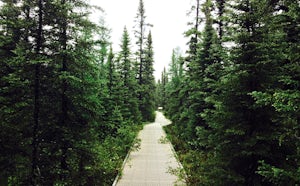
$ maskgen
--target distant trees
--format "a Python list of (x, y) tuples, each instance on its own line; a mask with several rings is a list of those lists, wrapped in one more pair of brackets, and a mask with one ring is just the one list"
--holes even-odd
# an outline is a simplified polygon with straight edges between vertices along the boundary
[(183, 103), (185, 98), (182, 96), (181, 91), (183, 88), (184, 77), (183, 58), (179, 47), (175, 49), (173, 49), (172, 53), (171, 62), (169, 68), (169, 72), (167, 73), (165, 69), (162, 74), (162, 95), (162, 106), (164, 107), (165, 111), (167, 114), (172, 113), (172, 115), (169, 115), (170, 119), (174, 120), (175, 121), (179, 120), (179, 116), (178, 105), (184, 104)]
[[(290, 185), (299, 184), (299, 137), (298, 133), (299, 117), (298, 107), (299, 103), (299, 55), (296, 51), (295, 43), (299, 41), (299, 13), (299, 7), (296, 1), (278, 2), (247, 0), (238, 2), (232, 1), (215, 1), (207, 0), (201, 6), (202, 13), (195, 15), (204, 15), (203, 29), (197, 36), (199, 40), (189, 43), (190, 47), (183, 67), (186, 71), (180, 78), (176, 78), (172, 61), (169, 76), (170, 81), (165, 86), (167, 96), (164, 101), (166, 114), (172, 119), (175, 125), (167, 128), (188, 174), (188, 183), (192, 185)], [(194, 28), (190, 33), (191, 41), (197, 37)], [(194, 51), (193, 46), (197, 47)]]

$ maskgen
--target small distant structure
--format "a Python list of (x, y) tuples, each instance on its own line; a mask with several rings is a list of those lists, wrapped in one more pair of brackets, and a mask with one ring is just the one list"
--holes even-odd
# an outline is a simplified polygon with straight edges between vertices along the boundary
[(162, 111), (163, 109), (163, 107), (158, 107), (158, 111)]

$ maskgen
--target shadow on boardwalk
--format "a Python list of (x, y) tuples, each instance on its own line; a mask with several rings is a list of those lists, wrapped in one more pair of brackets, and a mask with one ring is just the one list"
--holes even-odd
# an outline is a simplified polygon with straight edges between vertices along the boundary
[(165, 132), (163, 131), (162, 126), (170, 124), (170, 121), (165, 118), (162, 113), (158, 112), (155, 114), (157, 114), (155, 122), (144, 126), (144, 130), (140, 131), (138, 138), (142, 139), (141, 140), (140, 150), (131, 152), (125, 164), (121, 177), (118, 181), (116, 185), (119, 186), (154, 186), (165, 186), (182, 185), (186, 185), (180, 181), (176, 175), (170, 173), (170, 171), (179, 170), (181, 165), (178, 163), (172, 150), (172, 146), (166, 138)]

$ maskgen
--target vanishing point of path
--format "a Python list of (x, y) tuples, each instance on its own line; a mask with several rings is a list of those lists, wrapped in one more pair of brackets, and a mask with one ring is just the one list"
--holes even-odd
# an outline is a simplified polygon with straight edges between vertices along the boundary
[(126, 162), (120, 179), (117, 184), (117, 186), (162, 186), (185, 185), (181, 182), (178, 182), (178, 177), (170, 173), (170, 169), (177, 169), (180, 165), (176, 159), (170, 143), (166, 138), (165, 132), (163, 131), (162, 126), (170, 124), (170, 121), (165, 118), (161, 112), (157, 112), (155, 122), (147, 125), (146, 124), (144, 128), (139, 134), (138, 136), (141, 140), (140, 150), (131, 152)]

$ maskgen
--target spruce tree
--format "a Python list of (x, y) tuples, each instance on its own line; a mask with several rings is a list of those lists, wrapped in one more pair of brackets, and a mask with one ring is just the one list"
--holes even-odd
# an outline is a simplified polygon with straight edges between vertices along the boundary
[[(188, 183), (192, 185), (294, 185), (299, 183), (299, 137), (298, 128), (299, 110), (297, 106), (299, 102), (299, 72), (298, 63), (299, 55), (295, 51), (299, 48), (296, 43), (299, 42), (299, 3), (293, 0), (284, 2), (248, 0), (242, 1), (208, 1), (203, 4), (202, 10), (205, 16), (205, 22), (204, 29), (199, 36), (196, 52), (191, 56), (192, 46), (188, 52), (187, 65), (187, 71), (181, 79), (183, 86), (179, 87), (179, 103), (172, 92), (176, 92), (174, 69), (177, 69), (172, 60), (170, 71), (170, 81), (167, 85), (167, 99), (166, 110), (168, 115), (176, 124), (167, 128), (186, 170)], [(218, 10), (214, 13), (213, 4)], [(228, 41), (232, 43), (228, 47)], [(180, 99), (181, 96), (188, 99)], [(187, 122), (189, 127), (185, 127)]]
[(141, 114), (139, 110), (138, 99), (138, 83), (135, 78), (135, 74), (132, 60), (132, 56), (130, 48), (130, 41), (129, 34), (125, 26), (123, 33), (121, 48), (122, 49), (119, 55), (120, 65), (120, 72), (122, 84), (122, 88), (119, 90), (123, 92), (122, 93), (123, 102), (123, 106), (122, 110), (123, 116), (126, 119), (130, 122), (137, 123), (141, 121)]
[[(196, 4), (192, 6), (192, 10), (188, 13), (192, 16), (193, 20), (188, 24), (192, 26), (186, 33), (185, 31), (185, 37), (190, 37), (190, 40), (188, 44), (188, 52), (187, 50), (188, 55), (186, 58), (187, 64), (188, 62), (187, 66), (189, 66), (189, 62), (195, 60), (197, 50), (197, 46), (199, 41), (200, 32), (199, 32), (201, 21), (202, 21), (200, 13), (201, 13), (201, 7), (200, 0), (196, 0), (195, 3)], [(194, 15), (191, 14), (196, 14)]]
[[(108, 99), (108, 103), (106, 117), (110, 120), (114, 118), (110, 118), (110, 114), (116, 109), (121, 110), (119, 109), (123, 109), (124, 100), (122, 96), (123, 96), (122, 88), (124, 86), (122, 81), (121, 80), (121, 75), (119, 69), (118, 63), (114, 56), (116, 55), (112, 52), (112, 47), (111, 47), (108, 55), (107, 66), (107, 75)], [(109, 134), (113, 134), (115, 133), (118, 126), (110, 126), (110, 128), (107, 132), (107, 136)]]
[(272, 139), (276, 130), (270, 117), (272, 113), (272, 108), (268, 106), (264, 106), (259, 108), (254, 105), (254, 100), (250, 97), (251, 92), (262, 90), (270, 83), (269, 80), (268, 64), (262, 63), (264, 47), (259, 47), (260, 44), (265, 45), (263, 38), (265, 32), (262, 16), (261, 5), (257, 2), (245, 0), (238, 3), (235, 7), (235, 18), (239, 25), (235, 26), (236, 37), (233, 38), (237, 45), (231, 52), (231, 60), (234, 66), (228, 66), (226, 70), (228, 74), (224, 75), (221, 79), (221, 92), (220, 96), (215, 97), (214, 106), (216, 109), (210, 110), (211, 114), (206, 119), (207, 123), (213, 128), (213, 132), (209, 138), (214, 140), (209, 143), (209, 147), (216, 150), (211, 151), (208, 164), (214, 164), (215, 166), (208, 175), (208, 180), (215, 180), (215, 182), (209, 184), (227, 184), (246, 185), (267, 184), (269, 183), (256, 173), (259, 160), (267, 158), (270, 153), (279, 153), (270, 149), (279, 149)]
[(166, 96), (166, 87), (169, 81), (168, 74), (166, 68), (165, 66), (161, 74), (162, 93), (161, 94), (162, 98), (161, 105), (163, 108), (164, 110), (165, 108), (167, 103)]
[(162, 86), (161, 79), (158, 79), (157, 83), (156, 81), (155, 97), (155, 106), (158, 107), (162, 107), (162, 94), (161, 96), (163, 88)]
[(13, 1), (5, 1), (1, 6), (1, 10), (0, 31), (1, 35), (0, 44), (0, 52), (1, 58), (0, 69), (0, 115), (1, 119), (0, 124), (1, 129), (0, 136), (1, 145), (0, 156), (1, 167), (0, 168), (0, 183), (8, 186), (10, 178), (15, 178), (15, 182), (26, 183), (24, 178), (28, 175), (28, 170), (24, 168), (18, 168), (22, 164), (30, 167), (31, 148), (29, 147), (32, 142), (30, 138), (33, 114), (29, 116), (28, 112), (32, 112), (32, 91), (28, 89), (32, 82), (32, 74), (29, 72), (33, 69), (27, 67), (30, 63), (26, 57), (26, 53), (33, 53), (27, 49), (33, 45), (28, 44), (24, 35), (28, 35), (28, 29), (22, 31), (22, 26), (30, 27), (31, 22), (21, 15), (23, 10)]
[[(148, 75), (150, 74), (149, 73), (153, 72), (153, 66), (149, 65), (149, 63), (153, 63), (153, 56), (149, 58), (149, 54), (152, 53), (152, 37), (148, 35), (148, 41), (147, 39), (146, 30), (147, 32), (147, 27), (152, 26), (152, 25), (146, 22), (146, 20), (145, 9), (143, 0), (140, 0), (139, 3), (138, 12), (135, 20), (137, 25), (135, 31), (134, 31), (137, 41), (136, 43), (138, 47), (137, 56), (138, 59), (137, 64), (137, 70), (136, 68), (139, 87), (139, 96), (138, 94), (139, 102), (139, 108), (142, 115), (142, 119), (145, 121), (153, 120), (154, 115), (153, 104), (152, 102), (151, 104), (147, 106), (145, 105), (148, 98), (154, 96), (152, 90), (151, 92), (147, 92), (148, 88), (154, 85), (154, 82), (150, 79), (146, 79), (152, 77)], [(148, 42), (150, 42), (149, 37), (151, 38), (151, 44)], [(144, 77), (145, 74), (148, 77)], [(149, 94), (148, 96), (143, 94)], [(148, 48), (150, 47), (151, 49)]]
[(151, 32), (148, 35), (146, 43), (145, 52), (144, 66), (144, 70), (142, 74), (143, 78), (144, 78), (142, 88), (142, 92), (143, 98), (140, 107), (141, 112), (145, 121), (154, 121), (155, 119), (155, 104), (154, 100), (155, 88), (155, 79), (153, 74), (154, 70), (153, 65), (154, 61), (154, 57), (153, 44)]
[[(137, 37), (137, 41), (136, 43), (138, 46), (137, 56), (138, 58), (138, 67), (137, 76), (139, 81), (139, 85), (142, 85), (143, 81), (142, 72), (143, 72), (144, 60), (144, 46), (146, 31), (147, 24), (145, 20), (146, 18), (145, 13), (145, 9), (143, 0), (140, 0), (139, 2), (138, 13), (137, 13), (135, 22), (137, 22), (137, 30), (134, 31), (136, 39)], [(141, 99), (141, 94), (140, 97), (139, 99)]]
[[(182, 104), (183, 100), (179, 95), (180, 89), (182, 88), (184, 75), (183, 72), (183, 58), (181, 55), (180, 50), (181, 49), (177, 48), (172, 50), (172, 54), (171, 61), (168, 74), (170, 77), (170, 79), (165, 86), (165, 92), (166, 92), (164, 97), (166, 100), (165, 110), (167, 115), (169, 116), (172, 121), (179, 121), (178, 120), (180, 116), (178, 106)], [(176, 126), (178, 123), (176, 122)]]
[(297, 97), (299, 98), (299, 68), (295, 67), (299, 65), (299, 54), (295, 52), (297, 47), (295, 43), (299, 42), (299, 26), (296, 26), (297, 19), (299, 22), (299, 8), (296, 1), (288, 1), (283, 3), (277, 2), (265, 2), (260, 6), (263, 11), (268, 13), (263, 20), (265, 23), (263, 35), (265, 39), (263, 43), (258, 44), (266, 50), (262, 55), (261, 64), (267, 67), (264, 72), (268, 74), (268, 86), (265, 85), (263, 90), (255, 91), (251, 93), (255, 101), (255, 106), (259, 108), (271, 107), (270, 119), (274, 122), (272, 127), (274, 131), (272, 134), (273, 138), (272, 140), (280, 151), (272, 150), (272, 157), (261, 159), (258, 173), (275, 185), (294, 185), (299, 184), (299, 162), (297, 157), (299, 157), (299, 142), (298, 133), (299, 117), (297, 113), (299, 110), (296, 105), (298, 104)]
[(100, 64), (102, 67), (107, 59), (108, 52), (110, 43), (109, 41), (110, 39), (110, 35), (111, 29), (109, 29), (105, 21), (104, 17), (101, 17), (99, 22), (98, 31), (99, 38), (97, 42), (98, 42), (100, 48), (99, 59)]
[[(1, 124), (3, 131), (0, 138), (15, 139), (14, 144), (21, 144), (17, 148), (8, 141), (5, 151), (14, 155), (1, 155), (1, 161), (13, 162), (5, 173), (1, 167), (1, 174), (5, 174), (4, 182), (8, 182), (12, 185), (52, 185), (61, 183), (68, 184), (79, 182), (83, 184), (90, 178), (74, 179), (79, 171), (83, 175), (87, 175), (86, 166), (92, 167), (95, 172), (97, 168), (92, 160), (96, 158), (95, 153), (90, 152), (97, 136), (92, 132), (96, 123), (100, 121), (101, 116), (99, 111), (100, 105), (98, 99), (98, 69), (93, 61), (94, 57), (93, 41), (91, 36), (95, 26), (87, 20), (86, 14), (81, 14), (71, 11), (79, 6), (88, 7), (85, 3), (64, 1), (41, 1), (26, 1), (18, 2), (8, 1), (4, 3), (1, 14), (9, 19), (1, 21), (1, 28), (9, 28), (0, 31), (6, 36), (1, 44), (1, 55), (8, 56), (7, 61), (3, 64), (5, 68), (3, 72), (13, 78), (9, 79), (1, 74), (1, 78), (7, 78), (1, 86), (5, 91), (1, 97), (6, 97), (4, 103), (1, 107), (1, 117), (6, 118)], [(16, 99), (9, 94), (18, 89), (23, 90), (16, 94), (20, 99)], [(10, 130), (10, 126), (17, 126), (15, 130)], [(21, 165), (27, 169), (15, 169)], [(14, 37), (13, 43), (7, 42), (11, 40), (10, 36)], [(83, 151), (92, 153), (87, 156)], [(70, 32), (66, 29), (73, 29), (74, 32)], [(89, 170), (91, 176), (95, 173)], [(11, 17), (14, 21), (8, 21)], [(76, 24), (70, 24), (73, 20)], [(14, 103), (18, 107), (13, 107)]]
[[(186, 125), (189, 121), (190, 110), (189, 109), (192, 103), (189, 99), (190, 97), (190, 93), (192, 89), (189, 79), (190, 78), (190, 74), (192, 74), (193, 67), (191, 67), (192, 63), (196, 60), (197, 56), (198, 45), (200, 40), (200, 25), (202, 20), (201, 15), (201, 7), (200, 0), (196, 0), (193, 4), (192, 8), (189, 14), (192, 18), (192, 21), (188, 24), (192, 27), (187, 31), (185, 33), (185, 37), (189, 37), (190, 41), (188, 42), (188, 46), (187, 55), (184, 59), (183, 64), (184, 67), (186, 67), (185, 71), (187, 71), (186, 75), (183, 78), (183, 83), (181, 89), (180, 87), (179, 96), (179, 100), (181, 100), (185, 99), (185, 100), (179, 107), (177, 119), (178, 117), (178, 120), (174, 122), (180, 124), (184, 123), (185, 124), (184, 128), (185, 128), (189, 127)], [(187, 133), (186, 131), (180, 134), (182, 140), (186, 141), (189, 136), (188, 131)]]

